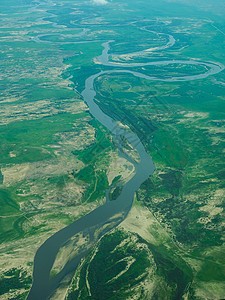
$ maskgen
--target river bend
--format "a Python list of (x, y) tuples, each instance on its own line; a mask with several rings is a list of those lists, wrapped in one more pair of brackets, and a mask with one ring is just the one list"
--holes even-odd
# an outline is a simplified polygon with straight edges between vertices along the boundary
[[(90, 245), (93, 245), (101, 236), (124, 220), (131, 208), (135, 192), (148, 177), (153, 174), (155, 167), (153, 162), (137, 135), (119, 126), (117, 122), (101, 110), (94, 100), (96, 93), (94, 87), (94, 83), (97, 78), (104, 75), (109, 75), (113, 73), (127, 73), (137, 77), (152, 81), (185, 81), (202, 79), (220, 72), (224, 69), (223, 65), (211, 62), (205, 62), (194, 60), (172, 60), (143, 63), (118, 63), (111, 61), (109, 53), (110, 45), (113, 41), (109, 41), (102, 44), (103, 48), (102, 54), (95, 59), (97, 63), (114, 68), (113, 70), (103, 71), (88, 77), (85, 82), (85, 88), (81, 94), (84, 100), (87, 104), (91, 115), (96, 119), (104, 126), (109, 129), (114, 137), (119, 141), (118, 145), (121, 155), (122, 139), (126, 139), (138, 153), (140, 158), (139, 162), (133, 162), (135, 170), (132, 178), (124, 184), (122, 191), (115, 201), (107, 201), (101, 206), (85, 216), (59, 231), (45, 241), (37, 251), (34, 259), (33, 284), (27, 299), (32, 300), (45, 300), (55, 291), (65, 276), (69, 273), (74, 272), (82, 257), (84, 257), (90, 249), (90, 247), (83, 247), (74, 258), (70, 260), (58, 274), (50, 279), (50, 272), (60, 248), (64, 246), (67, 241), (77, 234), (81, 232), (85, 235), (89, 236)], [(203, 65), (207, 67), (207, 71), (201, 74), (195, 75), (180, 76), (163, 79), (137, 72), (127, 69), (142, 66), (161, 66), (169, 64)], [(150, 52), (157, 51), (161, 51), (172, 47), (176, 40), (170, 35), (168, 35), (168, 41), (166, 45), (159, 47), (152, 48)], [(128, 54), (134, 56), (146, 55), (149, 49), (141, 51)], [(43, 35), (39, 35), (33, 40), (40, 43)], [(83, 36), (89, 31), (86, 29), (76, 36)], [(111, 55), (113, 59), (119, 55)], [(102, 227), (105, 229), (99, 231)]]

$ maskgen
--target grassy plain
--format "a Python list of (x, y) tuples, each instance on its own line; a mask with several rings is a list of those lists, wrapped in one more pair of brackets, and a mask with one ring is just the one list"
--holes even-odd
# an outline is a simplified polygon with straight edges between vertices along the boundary
[[(36, 43), (33, 39), (39, 35), (43, 35), (51, 33), (53, 37), (58, 36), (61, 32), (68, 36), (70, 42), (70, 36), (82, 31), (78, 28), (73, 29), (55, 28), (52, 23), (39, 18), (47, 16), (48, 3), (42, 4), (42, 10), (29, 10), (33, 5), (23, 1), (19, 3), (15, 1), (7, 2), (1, 0), (1, 33), (0, 38), (1, 60), (1, 88), (0, 151), (0, 203), (1, 207), (0, 220), (1, 233), (0, 237), (1, 267), (0, 294), (3, 299), (25, 299), (32, 282), (32, 269), (35, 252), (42, 243), (55, 232), (92, 210), (104, 201), (105, 189), (108, 185), (107, 174), (107, 167), (111, 161), (111, 155), (115, 150), (106, 130), (97, 122), (93, 120), (74, 85), (68, 78), (69, 57), (85, 49), (74, 45)], [(97, 156), (94, 152), (99, 139), (104, 142), (102, 154)], [(81, 66), (85, 61), (92, 65), (92, 57), (84, 52), (85, 60), (80, 59)], [(95, 176), (91, 177), (85, 175), (87, 169), (91, 169)], [(95, 53), (91, 54), (95, 56), (101, 52), (100, 45)], [(51, 36), (47, 36), (48, 40), (52, 40)]]
[[(142, 80), (126, 74), (105, 75), (97, 80), (96, 85), (98, 92), (96, 101), (104, 111), (115, 119), (130, 127), (141, 139), (152, 156), (157, 168), (155, 174), (143, 184), (137, 194), (137, 200), (149, 209), (170, 238), (171, 242), (166, 251), (161, 244), (156, 247), (152, 241), (149, 246), (155, 260), (164, 271), (171, 264), (176, 269), (177, 262), (175, 257), (171, 257), (171, 253), (175, 253), (188, 264), (192, 271), (182, 288), (188, 299), (210, 299), (214, 297), (219, 299), (225, 295), (222, 286), (224, 279), (223, 250), (223, 235), (224, 179), (223, 175), (224, 163), (224, 98), (224, 72), (211, 77), (197, 81), (166, 83)], [(182, 19), (169, 21), (167, 26), (162, 24), (150, 26), (150, 29), (172, 34), (177, 40), (176, 46), (163, 53), (160, 58), (174, 59), (179, 54), (179, 59), (196, 59), (224, 63), (224, 59), (221, 54), (224, 46), (221, 40), (221, 34), (206, 20), (200, 19)], [(178, 74), (195, 74), (203, 70), (170, 65), (172, 66), (149, 69), (142, 68), (137, 70), (147, 74), (153, 74), (171, 76)], [(129, 53), (132, 41), (117, 44), (119, 48), (112, 46), (112, 53)], [(129, 298), (132, 294), (132, 288), (125, 287), (131, 294), (120, 297)], [(183, 271), (188, 269), (184, 264), (179, 265)], [(104, 256), (104, 251), (100, 244), (98, 249)], [(176, 295), (171, 296), (167, 290), (168, 298), (175, 299)], [(80, 293), (80, 299), (85, 299), (87, 295)], [(151, 54), (153, 58), (145, 57), (153, 60), (159, 58)], [(133, 47), (134, 51), (140, 50), (140, 44), (139, 48)], [(84, 265), (81, 272), (87, 272)], [(157, 260), (159, 253), (163, 258)], [(124, 33), (127, 38), (129, 29)], [(114, 299), (111, 295), (105, 299)], [(125, 58), (121, 56), (121, 63)], [(94, 283), (100, 287), (101, 283)], [(143, 293), (138, 296), (143, 298)], [(176, 270), (174, 274), (180, 274)], [(86, 284), (82, 283), (81, 288)], [(162, 297), (157, 293), (158, 298)], [(155, 237), (159, 238), (155, 232)], [(111, 287), (112, 291), (116, 289)]]
[[(89, 212), (105, 201), (105, 191), (111, 184), (117, 187), (111, 191), (110, 200), (114, 200), (121, 190), (120, 184), (132, 174), (132, 165), (119, 158), (110, 133), (92, 118), (80, 95), (87, 77), (102, 70), (112, 69), (95, 63), (94, 58), (101, 54), (103, 41), (113, 40), (110, 53), (117, 53), (117, 61), (141, 62), (174, 59), (194, 59), (217, 62), (225, 64), (223, 53), (225, 24), (217, 4), (211, 5), (209, 0), (203, 7), (194, 2), (195, 8), (188, 3), (176, 3), (172, 1), (149, 1), (146, 9), (146, 1), (113, 2), (105, 6), (96, 6), (71, 0), (52, 3), (44, 2), (37, 10), (29, 10), (34, 5), (26, 1), (2, 0), (1, 7), (0, 49), (1, 53), (0, 162), (0, 202), (1, 206), (0, 223), (0, 252), (2, 256), (0, 290), (2, 299), (25, 299), (31, 283), (33, 259), (36, 249), (52, 234)], [(66, 297), (70, 299), (181, 299), (225, 299), (224, 282), (224, 178), (224, 91), (225, 83), (224, 72), (202, 80), (170, 83), (140, 79), (127, 74), (104, 75), (97, 80), (95, 86), (97, 92), (96, 101), (104, 112), (128, 127), (139, 136), (156, 165), (156, 172), (137, 191), (135, 204), (127, 218), (120, 226), (103, 237), (79, 266)], [(163, 78), (170, 76), (201, 73), (204, 67), (185, 65), (171, 65), (158, 67), (134, 68), (139, 72)], [(172, 34), (177, 42), (173, 47), (160, 52), (149, 52), (143, 57), (126, 57), (127, 53), (164, 45), (168, 40), (167, 34)], [(92, 29), (83, 37), (71, 38), (83, 28)], [(164, 34), (160, 35), (143, 31), (140, 26)], [(40, 35), (43, 40), (54, 43), (38, 43), (34, 40)], [(69, 41), (86, 41), (74, 44)], [(62, 26), (56, 28), (54, 22)], [(58, 273), (53, 269), (52, 276)]]

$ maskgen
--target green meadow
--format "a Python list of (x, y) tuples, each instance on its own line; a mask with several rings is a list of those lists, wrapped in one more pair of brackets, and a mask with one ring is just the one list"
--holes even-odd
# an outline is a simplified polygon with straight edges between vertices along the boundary
[[(0, 68), (0, 208), (0, 252), (2, 256), (0, 278), (0, 295), (5, 299), (25, 299), (32, 284), (33, 259), (38, 248), (53, 234), (104, 203), (109, 190), (109, 201), (115, 201), (132, 172), (132, 168), (119, 158), (117, 148), (111, 133), (92, 117), (81, 96), (87, 78), (101, 71), (116, 69), (99, 64), (96, 59), (103, 51), (102, 43), (111, 40), (109, 54), (112, 61), (119, 63), (142, 63), (166, 60), (194, 60), (224, 64), (224, 36), (225, 24), (222, 12), (224, 5), (222, 1), (147, 1), (111, 1), (106, 5), (95, 5), (90, 1), (84, 2), (68, 0), (38, 3), (22, 0), (2, 0), (0, 4), (0, 52), (1, 57)], [(141, 186), (136, 193), (133, 207), (124, 222), (104, 235), (81, 261), (67, 290), (60, 299), (169, 299), (179, 299), (196, 300), (225, 298), (224, 281), (224, 178), (225, 104), (224, 100), (225, 78), (224, 71), (204, 79), (189, 81), (162, 81), (171, 77), (201, 74), (209, 69), (203, 65), (170, 64), (159, 66), (132, 67), (133, 71), (163, 79), (158, 81), (142, 79), (127, 73), (104, 74), (95, 81), (96, 102), (105, 113), (137, 134), (156, 166), (156, 171)], [(65, 245), (61, 251), (65, 261), (59, 259), (60, 268), (69, 261), (71, 246)], [(154, 47), (163, 47), (168, 41), (171, 34), (176, 42), (172, 47), (156, 52)], [(124, 141), (123, 151), (131, 151), (132, 147)], [(129, 55), (150, 48), (144, 55)], [(58, 273), (57, 268), (51, 271), (52, 278)], [(88, 29), (83, 36), (76, 36), (84, 29)], [(38, 36), (44, 43), (36, 42)]]

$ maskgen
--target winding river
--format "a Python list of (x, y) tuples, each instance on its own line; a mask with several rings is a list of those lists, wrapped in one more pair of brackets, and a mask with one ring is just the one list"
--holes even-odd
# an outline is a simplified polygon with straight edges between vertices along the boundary
[[(81, 247), (77, 255), (69, 261), (59, 273), (50, 279), (50, 272), (60, 248), (64, 246), (66, 242), (79, 233), (89, 237), (89, 241), (90, 245), (97, 241), (101, 236), (124, 220), (131, 208), (135, 192), (148, 177), (153, 174), (155, 167), (153, 161), (146, 151), (138, 136), (128, 131), (121, 127), (109, 116), (101, 110), (94, 100), (96, 93), (94, 87), (94, 83), (97, 78), (104, 75), (109, 75), (113, 73), (127, 73), (137, 77), (149, 80), (168, 81), (184, 81), (201, 79), (220, 72), (224, 69), (224, 66), (216, 63), (193, 60), (176, 60), (160, 61), (144, 63), (119, 63), (111, 61), (109, 55), (110, 45), (114, 41), (109, 41), (102, 44), (103, 48), (102, 54), (95, 59), (99, 64), (116, 68), (112, 70), (102, 71), (87, 78), (85, 84), (85, 88), (81, 94), (84, 100), (87, 104), (92, 115), (96, 119), (104, 126), (109, 129), (114, 137), (118, 142), (118, 148), (122, 150), (122, 140), (127, 140), (138, 153), (140, 157), (139, 162), (133, 162), (135, 170), (133, 177), (124, 185), (120, 194), (115, 201), (106, 201), (103, 205), (56, 233), (44, 242), (37, 251), (34, 259), (33, 284), (27, 299), (32, 300), (43, 300), (49, 298), (57, 288), (66, 275), (75, 271), (82, 257), (84, 257), (90, 249), (88, 246)], [(161, 66), (171, 64), (201, 65), (207, 67), (206, 73), (190, 76), (180, 76), (162, 79), (126, 69), (129, 68), (143, 66)], [(159, 51), (173, 46), (176, 40), (169, 34), (166, 46), (152, 48), (151, 51)], [(129, 55), (146, 55), (146, 50), (134, 53), (129, 53)], [(33, 41), (41, 42), (42, 34)], [(88, 31), (84, 29), (79, 35), (81, 36), (86, 34)], [(124, 158), (125, 154), (119, 151)], [(116, 54), (111, 56), (115, 58)]]

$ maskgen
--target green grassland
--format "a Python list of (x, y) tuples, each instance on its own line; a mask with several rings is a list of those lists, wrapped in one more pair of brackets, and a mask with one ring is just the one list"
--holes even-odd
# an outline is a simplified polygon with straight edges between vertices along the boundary
[[(68, 45), (56, 45), (34, 42), (33, 38), (39, 34), (47, 34), (52, 33), (52, 37), (56, 37), (60, 33), (71, 35), (80, 32), (79, 28), (65, 30), (60, 28), (55, 28), (50, 24), (37, 24), (36, 19), (45, 16), (45, 11), (23, 15), (24, 10), (30, 7), (29, 3), (13, 1), (6, 4), (3, 0), (0, 5), (5, 19), (1, 21), (1, 37), (0, 41), (1, 59), (0, 67), (1, 71), (0, 98), (1, 107), (0, 144), (0, 204), (1, 208), (0, 219), (0, 252), (4, 257), (1, 263), (0, 294), (9, 299), (25, 299), (31, 284), (33, 260), (37, 248), (52, 234), (93, 209), (93, 201), (97, 207), (105, 196), (105, 190), (108, 186), (106, 171), (110, 160), (109, 152), (114, 149), (108, 133), (98, 122), (94, 121), (88, 112), (79, 95), (74, 89), (73, 82), (66, 80), (69, 76), (66, 67), (72, 61), (65, 61), (78, 51), (84, 51), (84, 62), (79, 57), (81, 66), (85, 62), (92, 64), (92, 58), (101, 52), (101, 46), (97, 45), (96, 53), (86, 53), (82, 43), (78, 46)], [(86, 170), (92, 169), (94, 176), (87, 176)], [(48, 36), (48, 40), (59, 41)], [(100, 144), (101, 154), (97, 153)]]
[[(41, 3), (40, 10), (28, 11), (31, 6), (29, 1), (2, 0), (0, 6), (2, 15), (0, 37), (1, 63), (0, 104), (0, 207), (0, 252), (4, 257), (1, 267), (0, 284), (1, 294), (10, 299), (25, 299), (31, 284), (33, 257), (38, 247), (55, 232), (81, 217), (105, 201), (105, 190), (110, 188), (107, 176), (112, 154), (117, 152), (110, 133), (91, 117), (80, 95), (87, 77), (110, 68), (95, 63), (94, 58), (101, 54), (103, 42), (112, 40), (110, 53), (123, 54), (164, 45), (167, 41), (166, 36), (142, 31), (139, 27), (174, 36), (177, 44), (165, 51), (147, 54), (143, 57), (130, 58), (129, 62), (141, 62), (174, 59), (193, 59), (224, 63), (224, 22), (217, 3), (212, 6), (208, 0), (203, 9), (195, 3), (195, 9), (188, 3), (177, 3), (170, 1), (147, 1), (134, 1), (112, 2), (105, 6), (97, 6), (72, 0), (57, 2), (52, 6), (47, 2)], [(139, 299), (181, 299), (184, 294), (187, 299), (205, 299), (209, 294), (221, 300), (225, 294), (222, 285), (225, 279), (223, 238), (224, 180), (224, 96), (225, 76), (223, 72), (203, 80), (184, 82), (171, 82), (149, 81), (126, 74), (114, 74), (101, 76), (95, 83), (97, 95), (95, 100), (104, 112), (125, 125), (138, 135), (156, 165), (156, 171), (137, 191), (135, 205), (148, 209), (155, 223), (150, 227), (154, 242), (149, 241), (137, 233), (122, 229), (115, 229), (103, 237), (80, 265), (70, 287), (67, 299), (128, 299), (135, 296)], [(158, 67), (135, 68), (135, 71), (162, 78), (198, 74), (203, 71), (203, 66), (179, 65), (170, 65)], [(80, 32), (81, 28), (92, 29), (82, 38), (69, 36)], [(119, 184), (110, 194), (110, 200), (114, 200), (121, 191)], [(41, 39), (52, 43), (36, 43), (33, 39), (42, 34)], [(113, 179), (112, 186), (121, 183), (120, 174)], [(86, 42), (75, 44), (62, 44), (81, 40)], [(55, 28), (51, 22), (66, 26)]]
[[(142, 140), (152, 157), (157, 169), (154, 175), (142, 185), (137, 194), (138, 200), (149, 208), (158, 220), (167, 230), (173, 240), (192, 258), (200, 262), (201, 266), (198, 271), (194, 271), (193, 284), (189, 292), (190, 299), (196, 299), (196, 291), (202, 282), (212, 282), (219, 285), (224, 281), (224, 269), (222, 256), (223, 250), (223, 226), (224, 218), (222, 214), (224, 203), (224, 179), (223, 175), (224, 163), (224, 98), (224, 72), (210, 78), (191, 82), (173, 83), (157, 83), (139, 79), (127, 74), (114, 74), (101, 77), (96, 82), (97, 93), (96, 101), (105, 112), (130, 127)], [(190, 38), (192, 45), (182, 51), (182, 57), (195, 57), (202, 59), (223, 62), (221, 54), (223, 45), (220, 34), (207, 24), (202, 24), (203, 32), (202, 41), (207, 37), (207, 43), (202, 42), (194, 34)], [(197, 72), (191, 68), (173, 69), (172, 74)], [(163, 71), (168, 75), (171, 66), (159, 70), (161, 76)], [(170, 49), (169, 57), (174, 57), (177, 50)], [(207, 47), (209, 45), (209, 50), (202, 52), (203, 47)], [(216, 42), (218, 46), (215, 51), (215, 46), (211, 48)]]
[[(188, 250), (191, 256), (204, 263), (200, 271), (195, 274), (195, 281), (211, 281), (224, 282), (224, 269), (222, 256), (223, 250), (223, 219), (224, 196), (223, 192), (224, 184), (223, 170), (224, 166), (224, 139), (223, 122), (224, 100), (218, 97), (222, 93), (222, 87), (218, 88), (209, 80), (181, 84), (177, 85), (171, 84), (158, 84), (157, 91), (153, 83), (142, 81), (140, 93), (137, 91), (141, 80), (122, 75), (99, 79), (98, 84), (100, 92), (97, 97), (99, 104), (105, 112), (110, 113), (116, 119), (120, 119), (139, 135), (152, 156), (156, 166), (156, 172), (141, 187), (137, 194), (138, 200), (149, 208), (160, 222), (165, 226), (173, 239), (182, 247)], [(126, 93), (128, 84), (133, 87)], [(211, 250), (210, 254), (206, 254), (209, 250), (215, 247), (215, 252)], [(212, 268), (217, 271), (212, 273)], [(135, 97), (139, 102), (135, 102)]]
[[(0, 295), (2, 295), (8, 292), (13, 287), (16, 291), (16, 289), (29, 288), (30, 284), (31, 284), (32, 280), (31, 276), (27, 276), (27, 272), (22, 269), (15, 269), (15, 268), (3, 273), (2, 277), (1, 275), (0, 286)], [(24, 293), (15, 297), (13, 298), (15, 299), (25, 299), (26, 295), (26, 293)]]
[[(185, 273), (177, 266), (171, 263), (169, 259), (164, 257), (154, 248), (144, 240), (137, 235), (133, 235), (120, 229), (108, 234), (100, 241), (95, 249), (90, 253), (85, 261), (75, 274), (74, 281), (74, 285), (70, 290), (66, 298), (67, 299), (127, 299), (133, 296), (146, 297), (160, 299), (166, 298), (170, 299), (179, 299), (183, 293), (185, 288), (190, 280), (190, 275), (188, 268), (186, 267)], [(153, 285), (155, 288), (146, 295), (144, 285)], [(79, 281), (79, 286), (75, 283)], [(105, 260), (105, 264), (101, 263)]]

